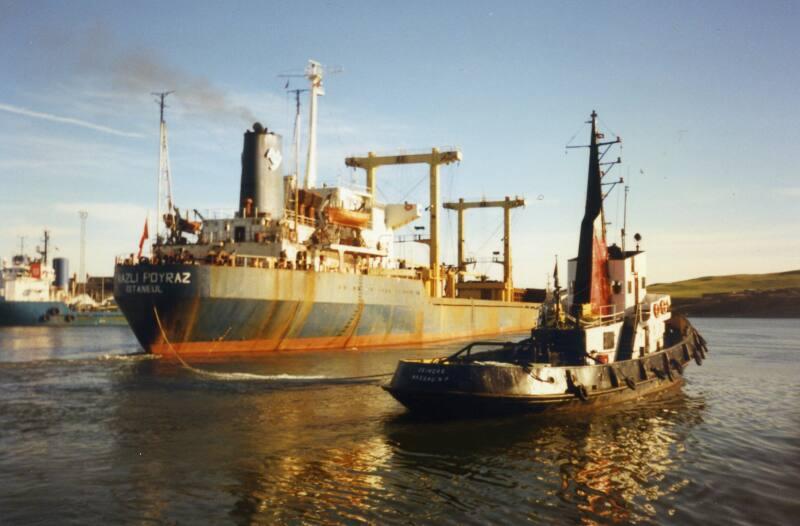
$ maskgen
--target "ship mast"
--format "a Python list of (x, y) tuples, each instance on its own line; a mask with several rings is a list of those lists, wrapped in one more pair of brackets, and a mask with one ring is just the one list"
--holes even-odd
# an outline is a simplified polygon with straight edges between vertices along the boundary
[(300, 138), (301, 126), (300, 111), (301, 107), (300, 102), (300, 94), (310, 90), (304, 89), (288, 90), (295, 94), (296, 109), (294, 127), (293, 147), (294, 165), (294, 219), (293, 230), (297, 232), (299, 209), (299, 195), (300, 147)]
[(322, 84), (323, 70), (320, 63), (310, 59), (304, 76), (310, 81), (309, 118), (309, 138), (304, 186), (306, 189), (314, 187), (316, 183), (317, 162), (316, 151), (317, 117), (317, 97), (325, 94), (324, 88)]
[(166, 97), (175, 91), (167, 91), (163, 92), (151, 93), (157, 97), (156, 101), (160, 109), (159, 165), (157, 180), (157, 206), (156, 227), (154, 233), (157, 245), (162, 242), (162, 223), (164, 219), (162, 216), (162, 207), (164, 215), (172, 213), (173, 206), (171, 188), (170, 164), (168, 151), (167, 128), (164, 116), (164, 111), (166, 107), (165, 101)]
[(572, 310), (575, 317), (580, 318), (583, 313), (583, 305), (589, 304), (593, 314), (601, 314), (601, 310), (610, 303), (610, 291), (608, 281), (608, 250), (606, 240), (606, 227), (603, 206), (604, 195), (602, 178), (604, 174), (601, 168), (601, 158), (607, 149), (601, 155), (600, 147), (622, 142), (619, 137), (612, 141), (598, 142), (605, 136), (597, 131), (597, 114), (594, 110), (591, 115), (591, 131), (589, 149), (589, 162), (584, 216), (581, 225), (579, 245), (573, 294)]
[(296, 110), (295, 114), (293, 142), (294, 172), (296, 179), (299, 178), (300, 164), (300, 138), (301, 126), (300, 111), (301, 107), (300, 98), (300, 94), (310, 90), (304, 89), (291, 89), (293, 90), (287, 90), (295, 95)]

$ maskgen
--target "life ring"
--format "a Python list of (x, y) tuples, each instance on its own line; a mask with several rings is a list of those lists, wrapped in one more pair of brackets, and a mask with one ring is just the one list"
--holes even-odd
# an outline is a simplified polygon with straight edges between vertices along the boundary
[(47, 314), (52, 315), (56, 315), (59, 313), (59, 309), (56, 307), (50, 307), (52, 308), (48, 309)]
[(652, 306), (653, 315), (657, 318), (660, 314), (660, 307), (659, 303), (653, 303)]

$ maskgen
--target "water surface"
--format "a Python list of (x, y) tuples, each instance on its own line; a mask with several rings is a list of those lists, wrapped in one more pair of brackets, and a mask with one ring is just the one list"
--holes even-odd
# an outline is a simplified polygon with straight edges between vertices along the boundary
[(0, 329), (0, 507), (3, 523), (81, 524), (92, 523), (266, 523), (486, 524), (493, 523), (790, 524), (800, 513), (800, 405), (795, 401), (800, 370), (800, 324), (795, 320), (702, 319), (694, 322), (710, 343), (709, 360), (687, 368), (685, 387), (673, 394), (595, 414), (556, 418), (528, 417), (438, 422), (414, 419), (378, 386), (385, 380), (361, 377), (390, 372), (400, 357), (441, 355), (455, 350), (458, 345), (372, 351), (277, 353), (257, 360), (193, 364), (200, 372), (144, 356), (129, 356), (140, 349), (127, 327)]

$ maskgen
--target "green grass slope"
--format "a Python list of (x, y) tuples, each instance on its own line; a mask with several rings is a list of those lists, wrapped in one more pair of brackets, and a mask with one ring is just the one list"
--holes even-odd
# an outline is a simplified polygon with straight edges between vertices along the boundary
[(656, 284), (648, 287), (648, 292), (663, 293), (669, 294), (675, 298), (698, 298), (705, 294), (738, 292), (748, 290), (768, 290), (794, 288), (800, 288), (800, 270), (793, 270), (784, 272), (764, 274), (741, 274), (722, 276), (709, 276), (670, 283)]

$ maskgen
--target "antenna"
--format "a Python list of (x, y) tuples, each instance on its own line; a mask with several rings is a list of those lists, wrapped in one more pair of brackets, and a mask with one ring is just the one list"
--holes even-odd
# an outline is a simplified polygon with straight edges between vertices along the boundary
[(83, 290), (85, 294), (86, 276), (85, 264), (86, 254), (86, 221), (88, 217), (88, 211), (82, 210), (78, 212), (81, 221), (80, 234), (80, 249), (79, 270), (79, 274), (78, 278), (79, 282), (83, 283)]
[(168, 107), (165, 103), (166, 97), (175, 91), (166, 91), (164, 92), (153, 92), (152, 95), (156, 96), (156, 102), (159, 106), (160, 112), (159, 166), (157, 180), (157, 214), (154, 235), (155, 233), (156, 243), (160, 243), (162, 239), (161, 232), (161, 225), (164, 218), (162, 216), (162, 207), (165, 209), (164, 214), (171, 214), (173, 207), (171, 185), (170, 167), (168, 149), (167, 129), (164, 117), (164, 110)]
[(43, 237), (43, 249), (40, 250), (37, 245), (37, 251), (42, 257), (43, 263), (46, 265), (48, 262), (48, 258), (49, 240), (50, 238), (48, 230), (44, 230)]
[(624, 188), (624, 195), (623, 218), (623, 223), (621, 231), (621, 245), (622, 251), (624, 256), (626, 248), (626, 236), (627, 214), (627, 203), (629, 190), (629, 186), (627, 183)]

